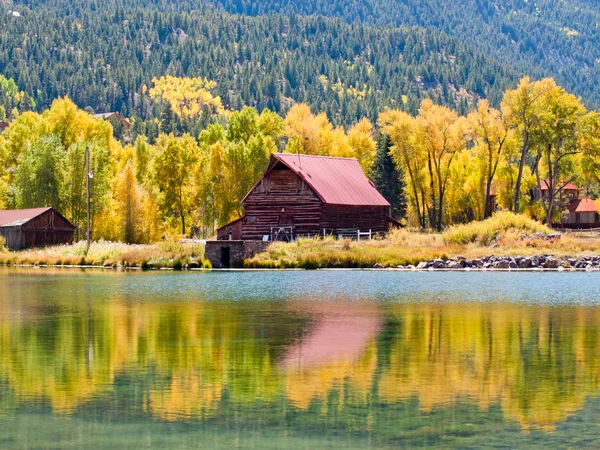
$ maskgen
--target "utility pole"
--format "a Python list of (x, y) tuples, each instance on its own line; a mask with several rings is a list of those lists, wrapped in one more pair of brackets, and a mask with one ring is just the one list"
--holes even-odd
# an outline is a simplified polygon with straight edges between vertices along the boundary
[(86, 181), (86, 186), (87, 208), (87, 217), (86, 246), (86, 250), (85, 254), (87, 255), (89, 251), (91, 238), (90, 215), (90, 180), (92, 176), (89, 165), (89, 147), (90, 146), (86, 145), (85, 150), (85, 159)]

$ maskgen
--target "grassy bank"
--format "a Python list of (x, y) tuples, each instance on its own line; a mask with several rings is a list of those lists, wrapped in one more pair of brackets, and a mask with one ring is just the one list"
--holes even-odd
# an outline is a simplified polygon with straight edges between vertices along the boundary
[(85, 242), (80, 242), (73, 245), (67, 245), (38, 249), (27, 250), (16, 252), (9, 252), (0, 248), (0, 265), (34, 265), (71, 266), (76, 265), (97, 266), (132, 267), (147, 269), (173, 268), (178, 269), (186, 267), (210, 267), (209, 263), (203, 259), (204, 253), (204, 246), (200, 244), (164, 242), (151, 245), (132, 245), (102, 241), (91, 243), (88, 255), (85, 254)]
[[(376, 266), (391, 267), (415, 265), (423, 261), (455, 259), (459, 256), (470, 259), (488, 256), (531, 256), (552, 254), (557, 257), (593, 256), (600, 255), (600, 236), (594, 233), (580, 234), (564, 234), (557, 239), (553, 231), (540, 223), (519, 215), (500, 213), (485, 221), (452, 227), (441, 233), (427, 233), (404, 229), (396, 230), (384, 238), (358, 242), (349, 239), (339, 240), (329, 237), (325, 239), (301, 239), (293, 243), (274, 243), (265, 251), (243, 262), (246, 268), (368, 268)], [(175, 268), (210, 268), (210, 263), (204, 259), (204, 246), (200, 244), (163, 242), (152, 245), (132, 245), (102, 241), (93, 243), (85, 256), (85, 243), (13, 252), (5, 251), (0, 241), (0, 265), (96, 266), (131, 267), (146, 269)]]
[(546, 236), (555, 234), (552, 230), (537, 222), (522, 216), (506, 213), (500, 213), (487, 220), (450, 228), (443, 233), (423, 233), (404, 229), (392, 231), (386, 238), (360, 242), (330, 238), (324, 239), (302, 239), (292, 243), (273, 243), (266, 251), (246, 261), (244, 266), (255, 268), (366, 268), (378, 265), (385, 267), (416, 265), (420, 262), (436, 259), (451, 259), (461, 256), (469, 259), (492, 255), (501, 256), (528, 256), (551, 254), (561, 257), (580, 255), (584, 256), (600, 254), (600, 237), (590, 234), (584, 237), (580, 237), (573, 234), (564, 234), (558, 239), (547, 239)]

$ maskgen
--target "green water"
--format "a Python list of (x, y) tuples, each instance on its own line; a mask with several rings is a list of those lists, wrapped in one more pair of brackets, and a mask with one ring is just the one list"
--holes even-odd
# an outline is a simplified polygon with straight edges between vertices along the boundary
[(596, 273), (400, 273), (365, 271), (182, 273), (130, 273), (43, 269), (0, 269), (0, 448), (270, 448), (274, 449), (333, 448), (597, 448), (600, 443), (600, 280)]

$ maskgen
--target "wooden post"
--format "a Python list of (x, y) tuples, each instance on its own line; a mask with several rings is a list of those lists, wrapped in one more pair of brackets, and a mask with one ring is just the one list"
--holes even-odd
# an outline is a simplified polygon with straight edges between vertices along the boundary
[(85, 255), (87, 255), (89, 251), (91, 238), (90, 217), (90, 180), (91, 174), (89, 164), (89, 148), (86, 144), (85, 151), (86, 189), (87, 205), (87, 216), (86, 245), (86, 250)]

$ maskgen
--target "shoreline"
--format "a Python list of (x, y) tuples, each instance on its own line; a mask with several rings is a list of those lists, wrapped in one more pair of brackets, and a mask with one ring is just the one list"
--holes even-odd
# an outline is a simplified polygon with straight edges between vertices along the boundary
[(170, 267), (154, 268), (129, 267), (121, 266), (114, 267), (91, 265), (49, 265), (15, 264), (13, 265), (0, 265), (0, 268), (43, 269), (90, 269), (106, 271), (120, 271), (125, 272), (129, 271), (146, 272), (175, 271), (173, 272), (202, 272), (206, 273), (213, 272), (219, 273), (226, 272), (291, 272), (314, 271), (328, 271), (332, 272), (351, 271), (380, 272), (419, 273), (438, 273), (442, 272), (451, 273), (505, 273), (509, 272), (520, 273), (567, 273), (600, 272), (600, 267), (582, 268), (569, 267), (545, 268), (540, 267), (524, 268), (434, 268), (375, 267), (371, 268), (352, 267), (344, 268), (315, 268), (315, 269), (303, 268), (183, 268), (178, 269)]

